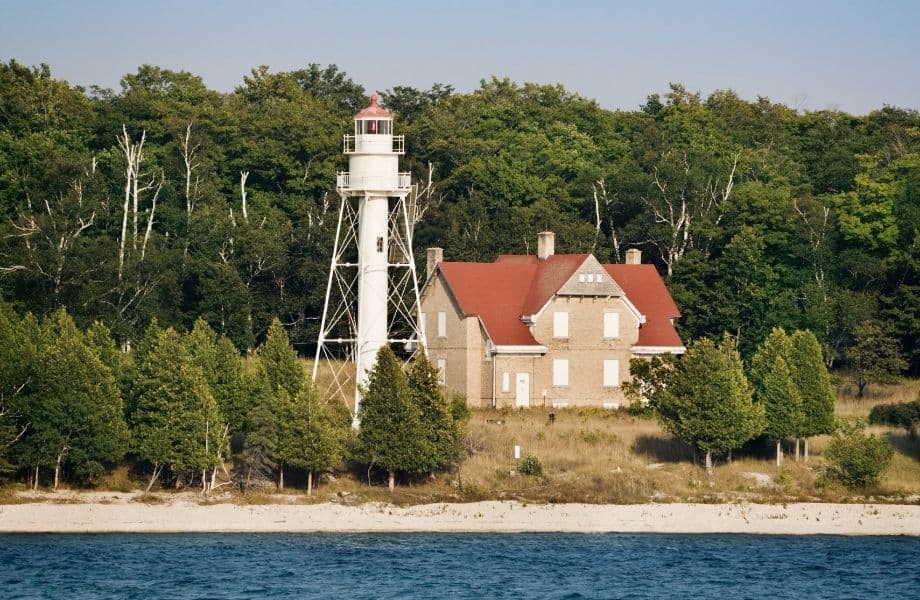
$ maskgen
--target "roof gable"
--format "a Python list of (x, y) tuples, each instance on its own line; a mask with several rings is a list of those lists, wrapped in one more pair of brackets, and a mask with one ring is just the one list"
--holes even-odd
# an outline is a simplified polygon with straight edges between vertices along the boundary
[(622, 289), (593, 255), (589, 255), (582, 264), (557, 291), (557, 295), (572, 296), (590, 296), (621, 297), (624, 293)]

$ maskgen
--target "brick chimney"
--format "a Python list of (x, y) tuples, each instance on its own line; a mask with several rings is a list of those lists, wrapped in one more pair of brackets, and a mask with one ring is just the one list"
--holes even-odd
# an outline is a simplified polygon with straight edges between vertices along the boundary
[(641, 250), (635, 248), (631, 248), (626, 251), (625, 256), (625, 264), (641, 264)]
[(554, 254), (554, 232), (545, 231), (538, 234), (538, 240), (537, 255), (540, 260), (545, 260)]
[(443, 248), (431, 247), (426, 250), (426, 277), (430, 278), (438, 264), (443, 261)]

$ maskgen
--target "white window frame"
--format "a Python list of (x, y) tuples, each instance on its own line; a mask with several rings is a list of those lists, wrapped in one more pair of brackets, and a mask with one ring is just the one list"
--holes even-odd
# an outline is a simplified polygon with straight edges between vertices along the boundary
[(502, 392), (506, 393), (510, 391), (510, 372), (502, 372)]
[(603, 359), (603, 386), (607, 388), (615, 388), (620, 387), (620, 368), (619, 359)]
[(569, 384), (569, 359), (553, 359), (552, 384), (557, 387), (567, 387)]
[(565, 311), (557, 311), (553, 313), (553, 338), (563, 338), (567, 339), (569, 336), (569, 313)]
[(447, 320), (446, 317), (447, 315), (445, 311), (438, 311), (438, 338), (447, 338), (447, 329), (446, 325)]
[(620, 316), (618, 312), (605, 312), (603, 319), (603, 335), (604, 339), (616, 339), (620, 337)]
[(446, 375), (447, 363), (446, 359), (442, 358), (437, 358), (438, 378), (438, 382), (442, 385), (446, 385)]

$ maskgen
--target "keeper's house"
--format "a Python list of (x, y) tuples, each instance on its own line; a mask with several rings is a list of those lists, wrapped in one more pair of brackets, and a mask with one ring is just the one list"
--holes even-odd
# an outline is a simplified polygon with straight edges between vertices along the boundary
[(502, 255), (491, 263), (443, 262), (441, 248), (428, 249), (428, 277), (421, 294), (422, 318), (430, 359), (437, 364), (447, 389), (464, 393), (470, 405), (483, 407), (588, 406), (615, 408), (626, 403), (620, 385), (629, 379), (629, 359), (665, 353), (681, 354), (686, 350), (672, 323), (680, 314), (654, 265), (642, 264), (639, 250), (627, 250), (625, 264), (602, 264), (591, 254), (555, 255), (553, 233), (539, 233), (537, 256)]

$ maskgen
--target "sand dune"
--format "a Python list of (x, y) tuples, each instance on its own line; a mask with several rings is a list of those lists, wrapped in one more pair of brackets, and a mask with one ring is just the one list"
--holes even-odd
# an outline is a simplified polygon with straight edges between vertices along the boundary
[(783, 505), (737, 504), (661, 504), (615, 505), (564, 504), (542, 505), (495, 501), (460, 504), (443, 503), (400, 507), (377, 503), (350, 505), (332, 503), (239, 505), (227, 503), (203, 505), (191, 499), (173, 499), (163, 504), (134, 503), (130, 494), (93, 494), (78, 501), (72, 497), (19, 504), (0, 505), (0, 532), (460, 532), (606, 532), (901, 535), (920, 536), (920, 505), (798, 503)]

